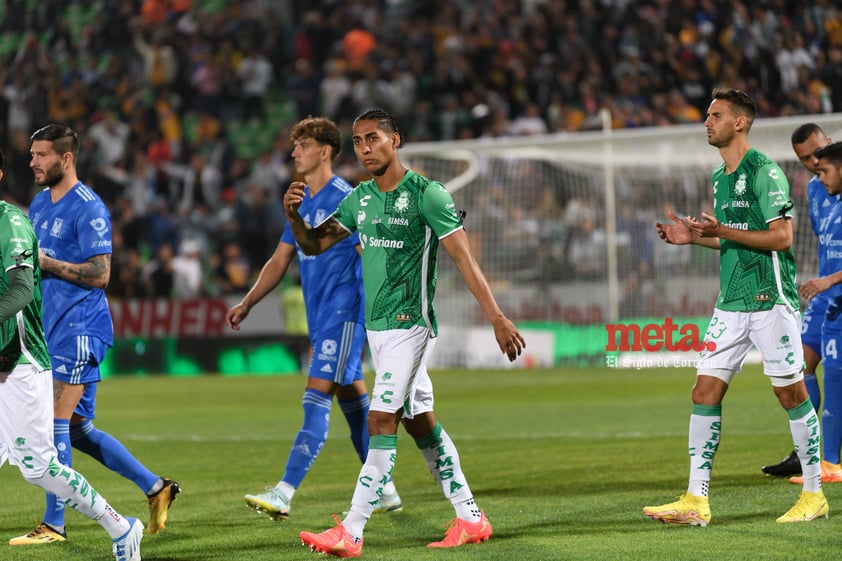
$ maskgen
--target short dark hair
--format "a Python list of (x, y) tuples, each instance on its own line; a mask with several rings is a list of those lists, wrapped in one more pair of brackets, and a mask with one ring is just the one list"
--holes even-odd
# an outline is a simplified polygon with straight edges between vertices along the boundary
[(54, 151), (60, 155), (70, 152), (73, 156), (75, 162), (78, 157), (80, 143), (78, 136), (70, 127), (56, 124), (49, 124), (34, 132), (29, 139), (32, 141), (48, 141), (52, 143)]
[(728, 101), (735, 110), (735, 112), (746, 117), (748, 121), (748, 130), (752, 126), (756, 113), (756, 106), (752, 98), (745, 92), (741, 90), (730, 88), (719, 88), (713, 90), (712, 97), (715, 100), (721, 100)]
[(342, 142), (340, 129), (334, 122), (326, 118), (309, 116), (295, 124), (290, 131), (290, 138), (293, 142), (306, 138), (312, 138), (320, 144), (332, 147), (331, 159), (336, 158), (341, 151)]
[(842, 167), (842, 142), (835, 142), (817, 149), (814, 153), (814, 156), (818, 159), (824, 159), (836, 167)]
[(5, 158), (4, 154), (1, 149), (0, 152), (0, 172), (3, 172), (4, 170), (4, 164)]
[(394, 116), (382, 109), (374, 108), (364, 112), (355, 118), (353, 123), (354, 127), (359, 121), (370, 120), (376, 121), (378, 128), (390, 134), (397, 133), (400, 141), (398, 145), (398, 149), (404, 144), (404, 138), (396, 123)]
[(818, 124), (810, 122), (797, 127), (793, 132), (791, 136), (791, 143), (794, 145), (804, 143), (812, 134), (819, 133), (824, 134), (823, 129)]

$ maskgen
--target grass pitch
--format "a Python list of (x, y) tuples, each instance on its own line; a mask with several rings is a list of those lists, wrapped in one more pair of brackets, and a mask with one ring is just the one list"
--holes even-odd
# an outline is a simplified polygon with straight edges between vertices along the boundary
[[(693, 370), (560, 369), (516, 371), (434, 371), (437, 416), (456, 443), (472, 490), (494, 526), (490, 542), (451, 550), (429, 550), (425, 544), (440, 539), (454, 512), (432, 480), (414, 443), (401, 432), (395, 480), (404, 503), (403, 512), (374, 515), (368, 526), (363, 557), (372, 561), (405, 559), (462, 561), (557, 560), (762, 560), (834, 559), (842, 542), (842, 486), (826, 485), (831, 519), (802, 524), (777, 525), (774, 520), (796, 501), (800, 488), (784, 480), (765, 477), (758, 467), (779, 460), (792, 449), (787, 420), (763, 375), (753, 366), (737, 377), (724, 403), (722, 443), (717, 456), (711, 491), (712, 522), (707, 528), (669, 527), (643, 517), (642, 506), (672, 501), (686, 489), (688, 461), (686, 450)], [(300, 530), (320, 531), (334, 525), (330, 515), (347, 509), (359, 468), (340, 409), (333, 407), (330, 440), (294, 498), (290, 520), (278, 524), (246, 508), (242, 496), (273, 484), (281, 477), (288, 450), (300, 423), (304, 377), (193, 377), (111, 378), (101, 384), (96, 425), (122, 440), (151, 470), (178, 480), (184, 490), (171, 510), (167, 529), (142, 541), (144, 561), (273, 561), (319, 559), (299, 543)], [(0, 559), (7, 561), (38, 560), (86, 561), (111, 559), (109, 538), (99, 526), (75, 512), (68, 512), (68, 542), (44, 546), (8, 547), (4, 540), (31, 530), (43, 514), (43, 493), (23, 481), (16, 468), (7, 466), (0, 470)], [(119, 511), (148, 520), (144, 495), (131, 483), (77, 451), (74, 464)]]

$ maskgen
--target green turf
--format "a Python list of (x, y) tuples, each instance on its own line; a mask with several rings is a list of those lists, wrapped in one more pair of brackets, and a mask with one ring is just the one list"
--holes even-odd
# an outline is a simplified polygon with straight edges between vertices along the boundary
[[(685, 490), (688, 459), (686, 454), (691, 370), (588, 370), (433, 372), (439, 419), (456, 442), (473, 492), (493, 524), (494, 535), (488, 543), (452, 550), (428, 550), (424, 545), (439, 538), (454, 512), (433, 483), (413, 442), (401, 434), (395, 478), (405, 506), (404, 512), (374, 515), (367, 528), (364, 560), (661, 560), (834, 559), (842, 542), (842, 486), (827, 485), (831, 519), (783, 526), (774, 522), (797, 498), (799, 487), (761, 474), (759, 465), (781, 459), (791, 448), (786, 416), (777, 403), (767, 381), (753, 366), (736, 379), (724, 407), (724, 428), (712, 484), (713, 522), (706, 528), (669, 527), (646, 519), (641, 512), (642, 506), (670, 501)], [(297, 537), (300, 530), (322, 530), (332, 525), (330, 514), (347, 510), (359, 464), (350, 445), (340, 410), (334, 407), (330, 441), (295, 497), (290, 521), (276, 524), (244, 507), (242, 496), (277, 482), (301, 417), (300, 399), (304, 380), (300, 376), (227, 378), (207, 376), (198, 378), (112, 378), (103, 383), (99, 393), (97, 426), (121, 438), (151, 469), (179, 480), (185, 490), (173, 506), (167, 530), (143, 541), (143, 558), (148, 561), (275, 561), (319, 558), (301, 546)], [(68, 513), (68, 541), (62, 544), (14, 548), (0, 544), (0, 559), (83, 561), (111, 559), (108, 538), (98, 525), (74, 512)], [(24, 483), (16, 470), (7, 466), (0, 471), (0, 536), (3, 540), (30, 530), (43, 514), (41, 491)], [(136, 487), (80, 453), (75, 464), (120, 511), (147, 519), (145, 499)]]

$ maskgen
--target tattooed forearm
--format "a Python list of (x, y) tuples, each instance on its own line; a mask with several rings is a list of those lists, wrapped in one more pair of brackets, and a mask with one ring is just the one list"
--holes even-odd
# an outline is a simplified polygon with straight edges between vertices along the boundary
[(41, 256), (40, 263), (42, 270), (53, 274), (71, 282), (102, 289), (107, 287), (110, 277), (111, 254), (102, 254), (91, 257), (88, 261), (81, 263), (71, 263), (59, 260), (46, 256)]
[(339, 226), (337, 222), (332, 218), (327, 220), (317, 228), (309, 228), (303, 220), (292, 218), (289, 223), (294, 236), (301, 250), (307, 255), (315, 255), (321, 253), (336, 243), (349, 235), (347, 231)]

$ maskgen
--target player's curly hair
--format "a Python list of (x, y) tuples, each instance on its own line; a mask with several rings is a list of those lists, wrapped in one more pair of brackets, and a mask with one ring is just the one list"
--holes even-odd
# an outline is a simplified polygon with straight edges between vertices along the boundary
[(290, 134), (290, 139), (294, 142), (307, 138), (311, 138), (322, 145), (327, 145), (332, 148), (331, 155), (331, 160), (335, 159), (341, 151), (341, 146), (342, 142), (340, 129), (334, 122), (327, 118), (310, 116), (295, 124), (291, 129)]
[(70, 152), (75, 162), (78, 158), (80, 143), (78, 135), (70, 128), (66, 126), (55, 124), (49, 124), (33, 132), (30, 138), (31, 141), (48, 141), (52, 143), (53, 150), (60, 155)]
[(404, 138), (402, 133), (397, 126), (395, 119), (392, 115), (383, 109), (374, 108), (366, 111), (356, 117), (353, 123), (354, 127), (360, 121), (369, 120), (373, 120), (377, 122), (378, 128), (390, 134), (397, 133), (399, 137), (399, 143), (397, 149), (404, 145)]

